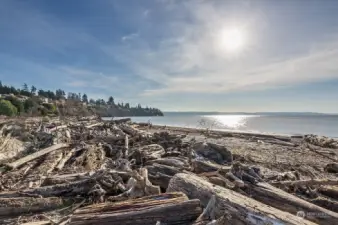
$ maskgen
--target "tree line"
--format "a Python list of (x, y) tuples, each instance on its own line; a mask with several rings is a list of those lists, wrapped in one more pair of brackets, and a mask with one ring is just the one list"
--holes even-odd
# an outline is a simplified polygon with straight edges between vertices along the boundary
[[(22, 86), (22, 88), (16, 88), (13, 86), (3, 85), (0, 80), (0, 95), (9, 95), (11, 94), (17, 97), (12, 97), (10, 96), (5, 99), (3, 98), (1, 99), (0, 108), (0, 114), (10, 115), (15, 115), (19, 114), (28, 113), (33, 107), (39, 114), (46, 114), (51, 113), (58, 114), (54, 103), (58, 100), (65, 100), (66, 104), (69, 102), (75, 103), (73, 102), (85, 103), (88, 107), (97, 108), (106, 108), (115, 109), (115, 111), (111, 109), (111, 112), (115, 112), (117, 110), (122, 112), (118, 114), (120, 114), (124, 112), (129, 115), (142, 116), (162, 116), (163, 114), (159, 109), (146, 106), (147, 107), (142, 107), (140, 103), (133, 107), (128, 103), (118, 102), (120, 103), (115, 103), (114, 99), (111, 95), (106, 101), (103, 99), (89, 99), (88, 95), (84, 93), (83, 94), (79, 93), (70, 92), (66, 93), (63, 89), (57, 89), (56, 91), (37, 89), (34, 85), (30, 86), (25, 83)], [(17, 96), (24, 96), (27, 98), (24, 102), (18, 101)], [(42, 101), (41, 98), (46, 98), (50, 100), (52, 104), (47, 104)], [(6, 111), (7, 113), (2, 112)], [(7, 112), (11, 111), (11, 113)]]

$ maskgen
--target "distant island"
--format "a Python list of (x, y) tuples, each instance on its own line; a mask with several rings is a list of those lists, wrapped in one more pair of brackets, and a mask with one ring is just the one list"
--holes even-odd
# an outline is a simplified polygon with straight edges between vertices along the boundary
[(11, 86), (5, 85), (4, 86), (0, 80), (0, 115), (11, 116), (83, 116), (98, 115), (102, 117), (113, 117), (136, 116), (163, 116), (162, 111), (156, 108), (148, 107), (142, 107), (140, 103), (136, 106), (132, 106), (128, 103), (115, 103), (114, 99), (111, 95), (106, 102), (104, 99), (90, 99), (87, 94), (75, 93), (69, 92), (66, 97), (65, 91), (60, 89), (54, 91), (39, 89), (39, 90), (34, 86), (29, 87), (27, 84), (23, 84), (22, 89)]

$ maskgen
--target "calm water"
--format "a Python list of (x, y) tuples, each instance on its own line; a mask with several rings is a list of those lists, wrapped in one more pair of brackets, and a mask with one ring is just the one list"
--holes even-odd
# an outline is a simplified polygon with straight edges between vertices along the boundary
[(152, 124), (196, 128), (205, 128), (221, 130), (227, 130), (251, 132), (276, 133), (279, 134), (315, 134), (338, 138), (338, 115), (325, 115), (309, 114), (304, 115), (298, 114), (263, 114), (259, 115), (237, 114), (224, 114), (190, 113), (165, 113), (165, 117), (132, 117), (132, 121), (137, 122), (146, 122), (150, 121)]

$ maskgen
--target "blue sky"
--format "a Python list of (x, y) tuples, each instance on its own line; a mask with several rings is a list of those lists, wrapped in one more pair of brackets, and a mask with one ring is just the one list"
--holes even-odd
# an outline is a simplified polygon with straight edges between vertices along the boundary
[[(227, 112), (244, 111), (250, 112), (265, 111), (308, 111), (334, 113), (338, 113), (338, 1), (332, 0), (292, 0), (278, 1), (240, 0), (236, 1), (216, 0), (141, 0), (102, 0), (98, 1), (84, 0), (60, 0), (56, 1), (36, 0), (2, 0), (0, 6), (0, 80), (4, 83), (21, 87), (23, 83), (33, 84), (39, 88), (54, 90), (60, 88), (66, 91), (86, 93), (93, 98), (107, 98), (111, 95), (119, 101), (125, 101), (158, 107), (170, 111), (223, 111)], [(235, 51), (229, 51), (220, 46), (225, 41), (222, 32), (234, 28), (240, 30), (244, 43), (241, 48)]]

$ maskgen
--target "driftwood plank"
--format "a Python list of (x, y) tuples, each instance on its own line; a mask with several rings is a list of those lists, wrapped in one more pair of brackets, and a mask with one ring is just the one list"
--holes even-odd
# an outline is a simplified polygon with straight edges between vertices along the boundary
[(12, 169), (15, 169), (24, 164), (37, 158), (54, 151), (62, 148), (69, 147), (69, 144), (64, 143), (60, 143), (41, 150), (34, 153), (26, 156), (18, 160), (11, 163), (6, 164), (6, 166)]
[(264, 204), (245, 196), (231, 190), (214, 185), (203, 179), (195, 175), (179, 173), (174, 176), (169, 183), (168, 192), (175, 191), (180, 191), (186, 194), (190, 198), (196, 198), (200, 199), (203, 206), (207, 206), (209, 200), (215, 197), (215, 200), (213, 212), (212, 219), (217, 219), (227, 214), (227, 222), (230, 224), (242, 225), (253, 224), (259, 224), (257, 221), (261, 224), (284, 224), (305, 225), (316, 224), (314, 223), (299, 217)]
[(144, 198), (115, 203), (105, 203), (93, 205), (83, 208), (77, 210), (71, 218), (70, 225), (82, 225), (95, 223), (105, 225), (117, 225), (124, 224), (126, 225), (131, 224), (135, 225), (154, 224), (158, 221), (166, 225), (177, 224), (187, 224), (191, 223), (203, 212), (199, 200), (188, 200), (184, 194), (180, 193), (169, 193), (153, 196), (149, 196)]

